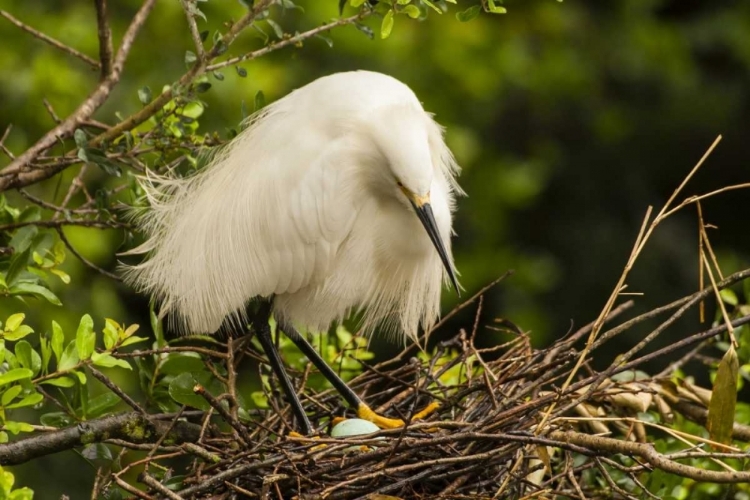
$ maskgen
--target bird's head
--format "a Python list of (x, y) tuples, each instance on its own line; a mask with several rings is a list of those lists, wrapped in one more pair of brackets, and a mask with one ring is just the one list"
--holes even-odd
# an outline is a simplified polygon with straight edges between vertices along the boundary
[(433, 186), (438, 185), (432, 181), (436, 173), (430, 147), (428, 122), (430, 118), (421, 107), (411, 105), (387, 107), (372, 115), (369, 121), (371, 136), (379, 152), (385, 168), (379, 170), (383, 186), (406, 205), (411, 207), (420, 221), (437, 251), (454, 288), (460, 295), (460, 290), (456, 277), (456, 273), (440, 233), (432, 208)]

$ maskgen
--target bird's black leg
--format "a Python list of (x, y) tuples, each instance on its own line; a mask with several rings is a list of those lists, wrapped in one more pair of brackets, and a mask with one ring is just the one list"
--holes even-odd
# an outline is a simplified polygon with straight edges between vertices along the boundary
[(291, 381), (285, 369), (281, 358), (272, 340), (269, 319), (272, 305), (269, 301), (263, 303), (254, 318), (253, 325), (256, 335), (263, 349), (267, 356), (272, 369), (280, 381), (282, 389), (290, 404), (297, 421), (302, 428), (303, 435), (313, 435), (313, 428), (296, 393)]
[[(342, 396), (350, 407), (356, 411), (359, 418), (372, 422), (381, 428), (399, 428), (405, 425), (404, 420), (384, 417), (376, 413), (360, 398), (354, 392), (322, 358), (309, 342), (289, 323), (279, 322), (279, 327), (297, 346), (326, 378)], [(432, 413), (439, 407), (439, 403), (433, 402), (411, 418), (415, 420), (421, 419)]]
[(363, 405), (362, 401), (353, 391), (324, 360), (309, 342), (290, 324), (279, 322), (279, 327), (297, 346), (300, 350), (315, 366), (321, 373), (334, 387), (341, 395), (350, 407), (358, 410)]

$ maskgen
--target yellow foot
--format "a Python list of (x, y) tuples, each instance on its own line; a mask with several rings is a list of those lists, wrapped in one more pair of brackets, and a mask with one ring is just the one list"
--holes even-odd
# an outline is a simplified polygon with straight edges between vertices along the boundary
[[(298, 438), (311, 438), (315, 440), (320, 438), (320, 436), (306, 436), (299, 433), (295, 431), (290, 431), (287, 437)], [(327, 447), (326, 443), (313, 446), (309, 450), (310, 452), (314, 452)]]
[[(364, 420), (370, 421), (382, 429), (390, 429), (403, 427), (406, 423), (401, 419), (393, 419), (379, 415), (365, 404), (363, 404), (358, 408), (357, 413), (358, 417)], [(432, 402), (413, 416), (412, 421), (423, 419), (428, 416), (440, 407), (440, 403), (436, 402)]]

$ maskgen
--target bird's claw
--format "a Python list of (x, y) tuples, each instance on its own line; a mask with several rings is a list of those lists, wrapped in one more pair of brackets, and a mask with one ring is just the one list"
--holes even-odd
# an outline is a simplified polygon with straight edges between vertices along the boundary
[[(391, 429), (404, 427), (406, 423), (401, 419), (393, 419), (379, 415), (365, 404), (361, 404), (357, 411), (358, 417), (364, 420), (370, 421), (382, 429)], [(435, 411), (440, 407), (440, 403), (436, 402), (432, 402), (412, 417), (411, 421), (414, 421), (424, 419)]]

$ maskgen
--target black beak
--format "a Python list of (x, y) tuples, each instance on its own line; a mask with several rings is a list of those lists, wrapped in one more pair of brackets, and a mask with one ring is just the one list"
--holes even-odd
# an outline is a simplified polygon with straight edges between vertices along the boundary
[(456, 278), (455, 271), (448, 257), (448, 255), (439, 233), (432, 209), (430, 204), (426, 203), (419, 205), (413, 201), (411, 201), (413, 207), (420, 221), (424, 227), (437, 251), (446, 270), (453, 286), (460, 297), (460, 289)]

